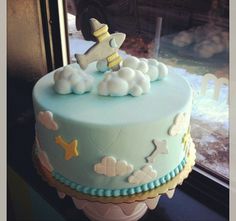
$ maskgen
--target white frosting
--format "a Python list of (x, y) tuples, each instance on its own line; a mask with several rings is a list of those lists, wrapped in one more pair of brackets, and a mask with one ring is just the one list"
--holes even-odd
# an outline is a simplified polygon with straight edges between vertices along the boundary
[(122, 176), (133, 171), (133, 165), (127, 163), (126, 161), (122, 160), (117, 160), (113, 157), (111, 156), (107, 156), (102, 159), (101, 163), (95, 164), (94, 167), (94, 171), (99, 174), (103, 174), (103, 175), (111, 177), (116, 176)]
[(140, 59), (136, 57), (132, 56), (130, 56), (123, 61), (123, 67), (127, 67), (131, 68), (135, 70), (138, 70), (149, 76), (151, 81), (160, 80), (164, 78), (168, 75), (168, 69), (166, 65), (160, 62), (159, 62), (155, 59), (148, 59), (142, 58)]
[(87, 74), (83, 71), (81, 69), (70, 66), (66, 66), (66, 67), (58, 69), (55, 73), (54, 76), (55, 85), (54, 86), (55, 91), (60, 94), (68, 94), (73, 93), (78, 94), (82, 94), (86, 92), (91, 91), (93, 85), (94, 79), (91, 75)]
[(53, 118), (53, 113), (49, 111), (41, 111), (38, 113), (37, 120), (48, 129), (51, 130), (56, 130), (58, 129), (58, 125), (57, 124)]
[(148, 92), (149, 92), (150, 88), (150, 80), (149, 76), (142, 73), (141, 71), (132, 69), (127, 67), (122, 67), (119, 71), (106, 73), (103, 80), (99, 83), (98, 88), (98, 93), (99, 95), (108, 96), (124, 96), (130, 94), (133, 96), (139, 96)]
[(146, 183), (154, 179), (157, 175), (157, 171), (153, 169), (151, 165), (146, 165), (140, 170), (138, 170), (133, 173), (128, 179), (129, 183), (137, 184)]

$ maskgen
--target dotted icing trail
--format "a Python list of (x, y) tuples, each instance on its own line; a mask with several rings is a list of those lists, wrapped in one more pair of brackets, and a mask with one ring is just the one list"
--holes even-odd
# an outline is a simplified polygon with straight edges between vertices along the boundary
[(112, 189), (114, 190), (108, 189), (95, 188), (91, 187), (83, 186), (72, 181), (66, 178), (59, 173), (54, 170), (53, 172), (52, 170), (52, 176), (58, 181), (64, 184), (72, 189), (82, 193), (87, 194), (94, 196), (107, 197), (115, 197), (132, 195), (154, 189), (164, 184), (172, 179), (178, 174), (182, 171), (186, 163), (186, 159), (184, 158), (178, 166), (173, 170), (164, 176), (158, 179), (145, 184), (140, 185), (135, 187), (120, 189)]

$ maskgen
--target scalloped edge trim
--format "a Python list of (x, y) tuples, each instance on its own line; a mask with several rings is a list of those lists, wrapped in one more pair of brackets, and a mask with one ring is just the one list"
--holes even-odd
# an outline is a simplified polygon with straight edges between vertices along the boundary
[(133, 195), (139, 193), (148, 191), (158, 187), (166, 183), (171, 180), (182, 171), (187, 162), (186, 161), (185, 156), (184, 158), (178, 166), (173, 170), (164, 176), (156, 180), (151, 181), (151, 182), (134, 187), (129, 188), (117, 189), (106, 189), (89, 187), (78, 184), (66, 178), (59, 173), (55, 171), (55, 170), (51, 172), (52, 177), (61, 183), (65, 185), (78, 192), (91, 195), (91, 196), (106, 197), (113, 197), (126, 196)]

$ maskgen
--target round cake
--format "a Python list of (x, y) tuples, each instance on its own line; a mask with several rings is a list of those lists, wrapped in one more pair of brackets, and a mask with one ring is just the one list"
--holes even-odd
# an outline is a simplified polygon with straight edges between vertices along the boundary
[[(151, 82), (151, 88), (149, 92), (137, 97), (131, 95), (121, 96), (103, 96), (99, 94), (98, 85), (104, 79), (104, 74), (97, 71), (95, 62), (86, 67), (85, 73), (94, 79), (93, 86), (90, 92), (82, 94), (71, 93), (67, 94), (58, 94), (55, 90), (55, 73), (61, 70), (56, 70), (42, 77), (35, 86), (33, 92), (33, 98), (36, 120), (36, 148), (35, 152), (42, 165), (49, 171), (54, 179), (66, 185), (73, 190), (93, 196), (111, 197), (126, 196), (147, 191), (165, 184), (176, 176), (184, 167), (186, 163), (189, 149), (192, 144), (189, 125), (192, 102), (192, 91), (188, 82), (176, 73), (171, 73), (164, 79)], [(72, 64), (67, 67), (82, 71), (78, 64)]]

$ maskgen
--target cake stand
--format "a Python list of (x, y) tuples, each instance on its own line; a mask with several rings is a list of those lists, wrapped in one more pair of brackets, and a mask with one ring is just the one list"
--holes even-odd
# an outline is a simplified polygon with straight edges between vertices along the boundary
[(58, 195), (62, 200), (66, 195), (71, 197), (77, 209), (81, 209), (90, 220), (95, 221), (135, 221), (140, 219), (145, 213), (148, 209), (152, 210), (155, 209), (161, 196), (165, 194), (170, 198), (172, 198), (174, 194), (176, 186), (182, 184), (183, 180), (187, 178), (193, 167), (195, 163), (196, 155), (195, 145), (192, 145), (188, 153), (187, 158), (187, 162), (184, 167), (182, 171), (176, 176), (172, 179), (166, 183), (160, 186), (149, 191), (144, 192), (128, 196), (110, 197), (102, 197), (92, 196), (78, 192), (63, 184), (56, 180), (51, 174), (41, 163), (36, 154), (33, 154), (33, 159), (38, 172), (46, 182), (57, 190)]

